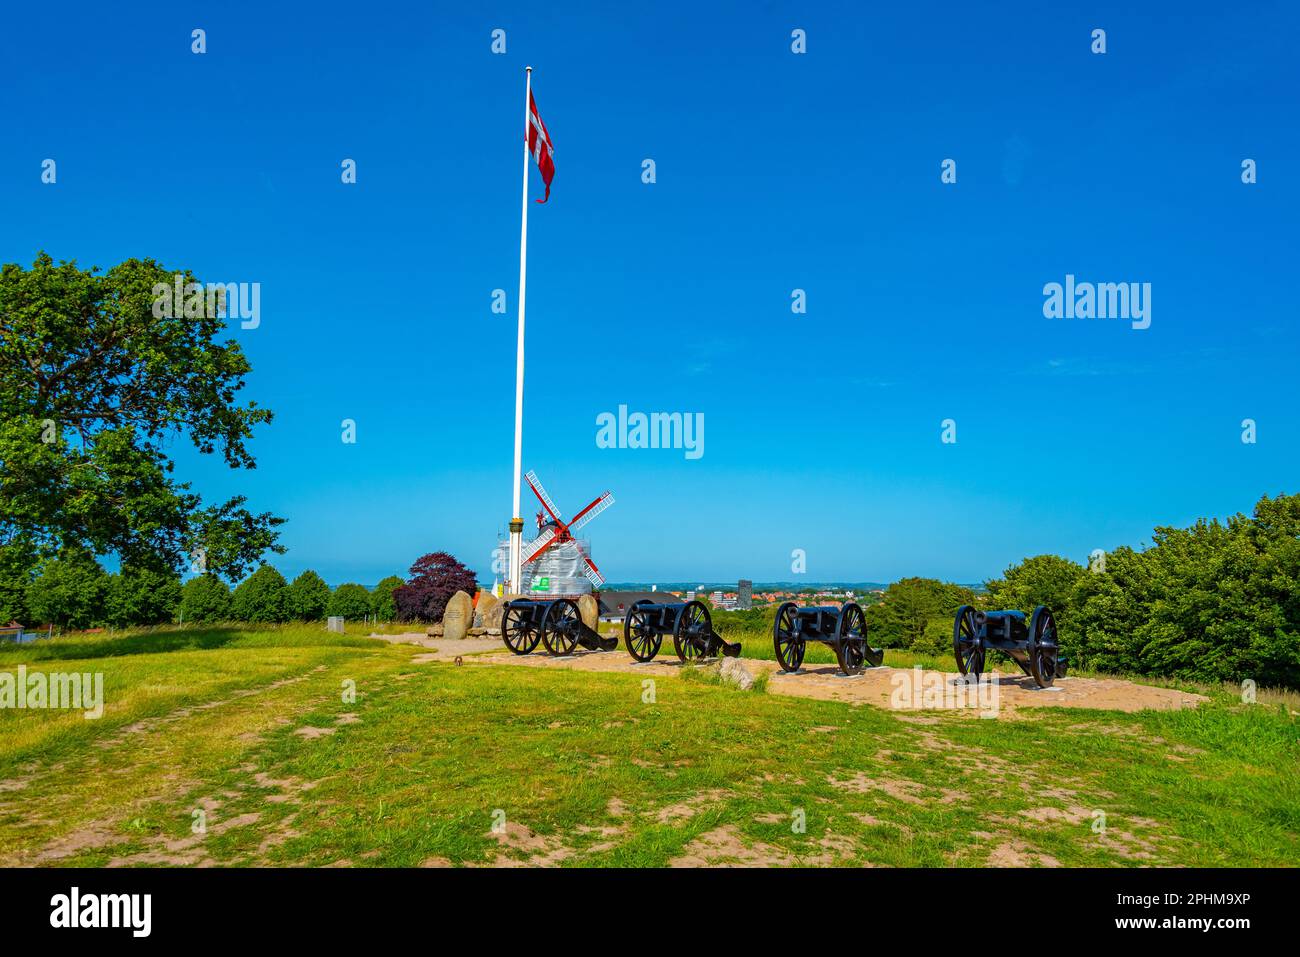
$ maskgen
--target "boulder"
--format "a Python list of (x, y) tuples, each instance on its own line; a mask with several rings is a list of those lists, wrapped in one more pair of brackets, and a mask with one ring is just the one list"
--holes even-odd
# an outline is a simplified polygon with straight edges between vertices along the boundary
[(465, 638), (473, 618), (473, 604), (471, 596), (463, 591), (457, 591), (447, 602), (442, 621), (444, 637), (450, 640), (459, 640)]
[(724, 681), (733, 684), (742, 690), (749, 690), (753, 685), (755, 679), (739, 658), (724, 657), (720, 664), (719, 673)]
[(593, 595), (585, 594), (576, 599), (582, 623), (592, 630), (598, 630), (599, 624), (599, 603)]
[(478, 593), (478, 598), (474, 613), (474, 626), (480, 628), (499, 628), (503, 612), (502, 603), (491, 592), (482, 591)]
[(442, 623), (435, 623), (428, 628), (426, 633), (428, 637), (442, 637), (444, 632), (444, 627)]

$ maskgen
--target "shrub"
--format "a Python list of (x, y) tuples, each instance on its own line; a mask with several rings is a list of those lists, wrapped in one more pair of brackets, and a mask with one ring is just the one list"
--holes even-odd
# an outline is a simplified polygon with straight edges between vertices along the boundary
[(232, 617), (232, 601), (230, 591), (225, 582), (211, 574), (204, 574), (185, 583), (181, 590), (180, 615), (183, 622), (206, 623), (226, 621)]
[(286, 598), (286, 609), (290, 618), (306, 621), (318, 621), (323, 618), (331, 596), (330, 588), (318, 574), (312, 570), (306, 570), (296, 577), (288, 587)]
[(31, 583), (34, 561), (26, 550), (11, 545), (0, 547), (0, 625), (6, 625), (11, 621), (27, 623), (30, 617), (26, 601), (27, 590)]
[(888, 648), (893, 647), (919, 649), (934, 644), (927, 636), (931, 624), (946, 621), (950, 633), (957, 608), (964, 604), (975, 604), (975, 594), (970, 588), (926, 578), (907, 578), (891, 584), (887, 589), (883, 600), (864, 609), (871, 643), (877, 647)]
[(272, 566), (264, 564), (235, 589), (232, 600), (232, 613), (237, 620), (252, 622), (278, 622), (288, 620), (289, 614), (287, 605), (288, 587), (283, 575)]
[(27, 587), (26, 602), (29, 610), (36, 622), (48, 622), (65, 627), (86, 628), (99, 624), (103, 619), (103, 604), (109, 578), (94, 557), (83, 551), (68, 551), (61, 558), (46, 563), (39, 576)]
[(1082, 576), (1076, 589), (1078, 648), (1081, 658), (1092, 667), (1203, 681), (1238, 681), (1249, 678), (1261, 685), (1300, 686), (1300, 508), (1300, 494), (1260, 499), (1251, 518), (1238, 513), (1226, 522), (1202, 519), (1187, 529), (1157, 527), (1151, 547), (1141, 552), (1121, 548), (1105, 556), (1105, 571)]
[(123, 567), (119, 573), (109, 576), (105, 601), (104, 621), (118, 627), (160, 624), (172, 621), (181, 602), (182, 588), (179, 578), (174, 572), (128, 567)]
[(363, 619), (370, 613), (371, 599), (369, 591), (362, 585), (355, 583), (345, 583), (338, 586), (331, 595), (327, 608), (327, 615), (332, 616), (340, 616), (347, 620)]
[(398, 618), (403, 621), (441, 621), (448, 600), (458, 591), (464, 591), (473, 596), (477, 588), (475, 573), (445, 551), (423, 555), (410, 568), (411, 577), (408, 582), (395, 590), (394, 595)]
[(371, 594), (371, 610), (377, 620), (388, 622), (396, 620), (397, 616), (397, 609), (394, 594), (395, 590), (404, 584), (402, 579), (397, 576), (387, 576), (379, 582)]

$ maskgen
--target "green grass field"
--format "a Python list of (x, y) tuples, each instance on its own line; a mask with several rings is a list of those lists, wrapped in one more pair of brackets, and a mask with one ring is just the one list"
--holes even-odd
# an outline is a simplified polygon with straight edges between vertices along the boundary
[(704, 680), (658, 679), (649, 703), (640, 676), (414, 660), (426, 649), (326, 633), (320, 625), (273, 628), (181, 628), (0, 647), (0, 670), (103, 671), (106, 707), (99, 721), (65, 711), (0, 709), (0, 865), (444, 865), (510, 863), (653, 866), (734, 862), (783, 865), (1292, 865), (1300, 855), (1300, 746), (1293, 701), (1278, 698), (1247, 706), (1223, 689), (1203, 689), (1213, 700), (1197, 710), (1130, 714), (1049, 707), (994, 721), (938, 712), (897, 714), (875, 708), (736, 690)]

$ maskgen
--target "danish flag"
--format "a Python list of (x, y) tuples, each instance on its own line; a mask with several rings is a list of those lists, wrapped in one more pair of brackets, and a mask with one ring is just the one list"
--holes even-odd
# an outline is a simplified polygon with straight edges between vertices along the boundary
[(539, 115), (535, 101), (530, 90), (529, 95), (529, 122), (527, 134), (528, 149), (537, 164), (546, 188), (545, 197), (536, 201), (544, 204), (549, 197), (550, 186), (554, 175), (553, 144), (544, 124)]

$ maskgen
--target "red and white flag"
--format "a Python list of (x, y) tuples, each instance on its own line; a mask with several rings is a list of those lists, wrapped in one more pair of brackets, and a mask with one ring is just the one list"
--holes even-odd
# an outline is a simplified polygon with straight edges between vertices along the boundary
[(544, 124), (541, 119), (530, 90), (529, 95), (529, 120), (527, 136), (528, 148), (537, 164), (546, 188), (545, 198), (536, 201), (543, 204), (549, 197), (550, 186), (554, 175), (553, 144)]

